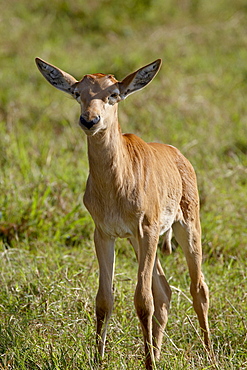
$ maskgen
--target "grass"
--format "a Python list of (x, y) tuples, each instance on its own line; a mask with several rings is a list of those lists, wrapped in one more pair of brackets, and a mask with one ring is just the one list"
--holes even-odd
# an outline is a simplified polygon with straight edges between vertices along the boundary
[[(118, 79), (159, 57), (163, 58), (163, 66), (159, 74), (148, 88), (132, 96), (120, 105), (120, 121), (124, 132), (133, 132), (148, 141), (162, 141), (177, 146), (191, 161), (197, 172), (201, 203), (204, 259), (203, 270), (211, 292), (210, 324), (218, 369), (247, 369), (246, 274), (247, 233), (246, 224), (247, 198), (247, 112), (246, 100), (247, 88), (247, 45), (246, 32), (247, 8), (244, 0), (208, 2), (192, 0), (174, 2), (157, 0), (114, 2), (93, 0), (87, 4), (82, 1), (72, 2), (65, 0), (27, 2), (13, 0), (1, 4), (0, 41), (1, 58), (0, 65), (1, 88), (0, 93), (0, 240), (1, 245), (0, 312), (0, 369), (60, 370), (94, 369), (94, 346), (95, 330), (94, 301), (97, 289), (98, 269), (92, 239), (93, 223), (82, 203), (82, 199), (88, 170), (85, 138), (77, 124), (79, 109), (76, 103), (48, 85), (40, 75), (34, 63), (34, 58), (38, 56), (58, 66), (79, 78), (84, 74), (96, 72), (114, 73)], [(197, 321), (190, 302), (188, 273), (182, 252), (179, 247), (170, 257), (160, 257), (173, 291), (172, 306), (164, 340), (162, 357), (157, 369), (211, 369), (212, 364), (204, 352), (198, 333)], [(133, 252), (127, 242), (119, 240), (116, 247), (115, 306), (109, 330), (106, 355), (101, 369), (143, 369), (143, 349), (141, 332), (133, 304), (137, 267)]]

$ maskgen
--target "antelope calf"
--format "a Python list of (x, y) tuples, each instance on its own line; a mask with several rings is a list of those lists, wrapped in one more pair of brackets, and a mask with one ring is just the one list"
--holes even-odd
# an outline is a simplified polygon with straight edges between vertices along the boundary
[(209, 348), (210, 344), (208, 322), (209, 293), (201, 271), (202, 254), (201, 243), (201, 232), (199, 216), (199, 201), (196, 176), (191, 164), (175, 147), (159, 143), (147, 143), (133, 134), (122, 134), (118, 119), (118, 103), (131, 94), (145, 87), (154, 77), (160, 68), (161, 60), (156, 60), (124, 78), (120, 83), (114, 76), (99, 73), (85, 75), (80, 81), (56, 67), (36, 57), (37, 66), (44, 77), (55, 87), (69, 94), (77, 100), (81, 107), (79, 125), (87, 136), (89, 168), (89, 173), (84, 198), (84, 202), (95, 223), (94, 239), (99, 268), (99, 285), (96, 300), (97, 334), (96, 339), (100, 358), (104, 355), (107, 327), (113, 308), (114, 243), (116, 238), (128, 238), (134, 249), (138, 260), (138, 269), (137, 284), (134, 297), (135, 306), (142, 328), (144, 340), (146, 369), (153, 369), (155, 362), (160, 356), (162, 338), (167, 321), (171, 295), (171, 291), (157, 255), (157, 247), (159, 235), (164, 234), (164, 248), (170, 250), (172, 232), (185, 253), (191, 280), (190, 290), (193, 298), (193, 305), (203, 332), (205, 345)]

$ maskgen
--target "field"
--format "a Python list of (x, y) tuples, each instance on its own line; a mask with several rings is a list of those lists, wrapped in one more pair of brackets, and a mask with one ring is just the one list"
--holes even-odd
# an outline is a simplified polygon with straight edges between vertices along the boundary
[[(202, 243), (204, 256), (203, 271), (210, 290), (211, 304), (209, 318), (217, 364), (213, 364), (204, 351), (189, 291), (189, 277), (183, 254), (179, 247), (168, 257), (158, 252), (173, 292), (171, 311), (165, 334), (161, 360), (156, 369), (184, 370), (191, 369), (247, 369), (247, 129), (247, 8), (245, 0), (204, 1), (200, 0), (168, 0), (82, 1), (56, 0), (52, 1), (2, 0), (0, 4), (0, 202), (0, 369), (27, 370), (62, 370), (95, 369), (94, 358), (95, 326), (94, 303), (98, 281), (98, 269), (93, 243), (93, 223), (82, 202), (88, 170), (86, 137), (77, 124), (80, 111), (77, 103), (52, 87), (45, 81), (36, 68), (34, 58), (38, 56), (72, 74), (78, 79), (87, 73), (112, 73), (120, 80), (129, 73), (158, 58), (162, 58), (163, 66), (155, 79), (146, 89), (131, 96), (118, 106), (122, 132), (131, 132), (141, 136), (144, 140), (166, 142), (179, 148), (196, 169), (201, 200)], [(143, 369), (143, 348), (141, 332), (134, 308), (133, 300), (137, 270), (134, 253), (127, 241), (119, 240), (116, 246), (116, 269), (114, 281), (115, 305), (108, 333), (106, 356), (100, 369)]]

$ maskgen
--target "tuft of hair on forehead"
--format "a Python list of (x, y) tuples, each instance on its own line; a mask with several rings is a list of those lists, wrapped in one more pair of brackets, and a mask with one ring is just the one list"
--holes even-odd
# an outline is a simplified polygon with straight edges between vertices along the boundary
[(107, 75), (108, 79), (110, 79), (114, 84), (118, 82), (118, 80), (113, 76), (115, 75)]
[(92, 80), (101, 79), (101, 78), (105, 78), (110, 80), (114, 83), (118, 82), (114, 76), (115, 75), (110, 74), (96, 73), (94, 74), (87, 74), (83, 77), (86, 78), (88, 78)]

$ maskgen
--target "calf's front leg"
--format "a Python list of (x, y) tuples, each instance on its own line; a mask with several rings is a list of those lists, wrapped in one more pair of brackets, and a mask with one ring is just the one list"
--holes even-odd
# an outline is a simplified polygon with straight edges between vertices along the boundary
[(151, 370), (154, 368), (155, 358), (153, 344), (153, 332), (152, 332), (154, 308), (154, 302), (152, 290), (152, 278), (156, 254), (158, 238), (156, 231), (149, 226), (144, 229), (143, 237), (139, 237), (138, 262), (139, 265), (138, 270), (138, 280), (136, 288), (134, 300), (136, 309), (141, 325), (144, 339), (145, 352), (146, 360), (145, 358), (146, 369)]
[(107, 326), (112, 312), (114, 299), (113, 294), (113, 289), (112, 285), (114, 270), (114, 260), (115, 256), (114, 251), (114, 245), (115, 239), (108, 236), (96, 228), (94, 235), (95, 248), (99, 266), (99, 285), (97, 294), (96, 299), (96, 318), (97, 322), (96, 333), (96, 342), (98, 349), (99, 354), (101, 359), (103, 358), (105, 349), (105, 345), (107, 329)]

